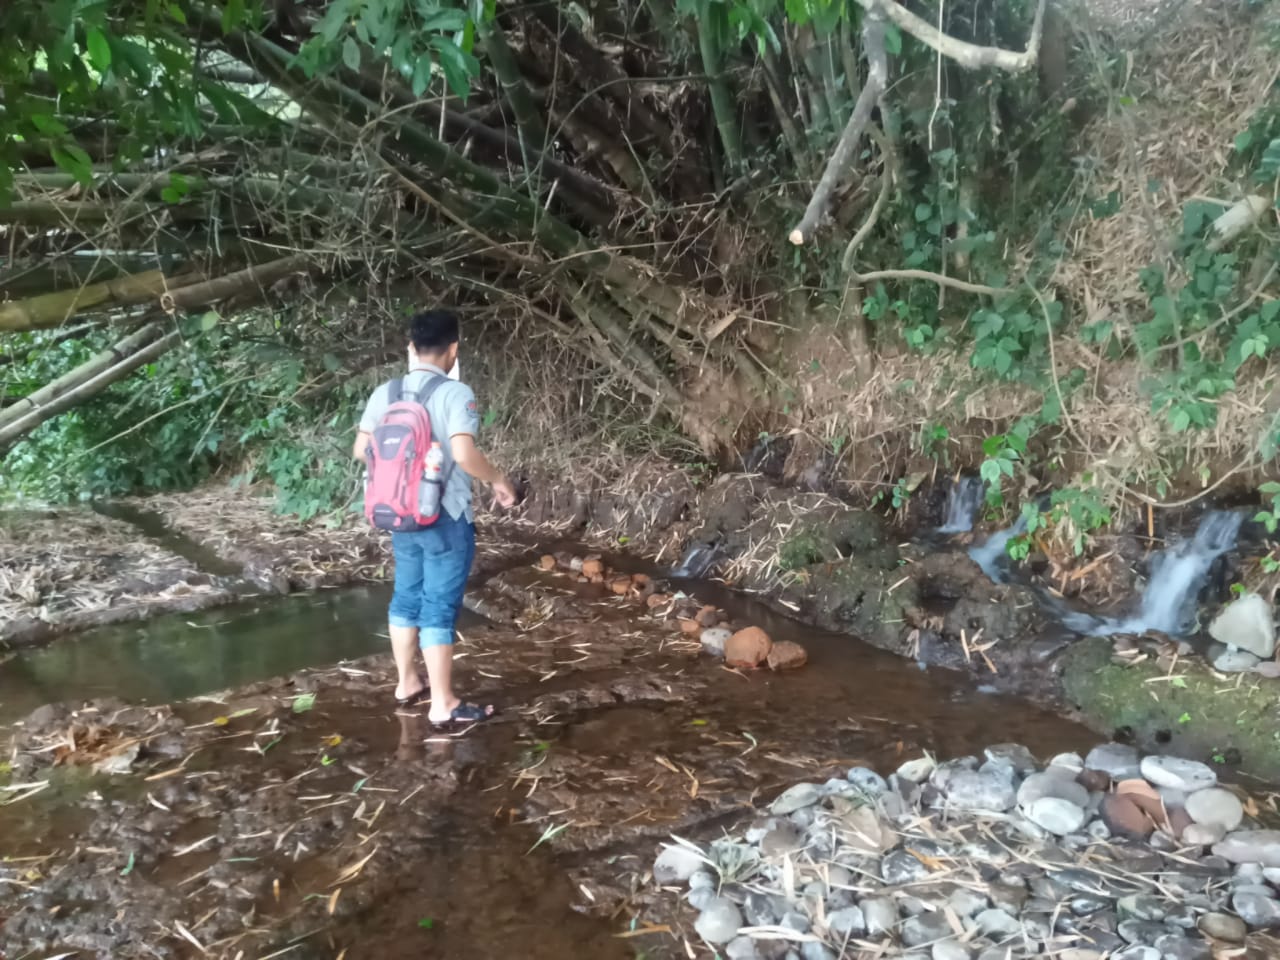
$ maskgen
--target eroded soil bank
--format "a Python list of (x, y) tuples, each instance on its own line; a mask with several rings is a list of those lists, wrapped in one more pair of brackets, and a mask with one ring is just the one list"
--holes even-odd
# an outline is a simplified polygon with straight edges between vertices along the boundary
[[(1021, 701), (978, 692), (958, 674), (928, 670), (846, 638), (803, 626), (742, 600), (724, 607), (734, 626), (753, 624), (806, 645), (809, 665), (787, 673), (729, 671), (668, 617), (634, 598), (521, 561), (490, 578), (475, 594), (492, 619), (462, 628), (459, 684), (472, 698), (501, 705), (501, 717), (453, 738), (436, 735), (418, 713), (396, 714), (388, 708), (393, 681), (386, 655), (315, 668), (166, 705), (133, 705), (101, 698), (40, 708), (8, 727), (7, 779), (0, 822), (6, 860), (0, 871), (0, 954), (10, 960), (76, 951), (90, 957), (284, 956), (313, 957), (608, 957), (685, 955), (682, 943), (661, 930), (630, 937), (655, 892), (647, 879), (656, 843), (674, 833), (708, 839), (799, 778), (824, 780), (862, 764), (888, 771), (922, 750), (953, 757), (994, 739), (1017, 738), (1045, 756), (1088, 745), (1091, 735)], [(364, 643), (381, 629), (381, 605), (354, 602), (330, 605), (331, 631)], [(194, 631), (225, 618), (235, 608), (147, 624), (156, 640), (190, 619)], [(278, 640), (294, 629), (319, 637), (319, 620), (272, 621)], [(253, 630), (253, 611), (218, 628)], [(64, 643), (92, 653), (92, 635)]]

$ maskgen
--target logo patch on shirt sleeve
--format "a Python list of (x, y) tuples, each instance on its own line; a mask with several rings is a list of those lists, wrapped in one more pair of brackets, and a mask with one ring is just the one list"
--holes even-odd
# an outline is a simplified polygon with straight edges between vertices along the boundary
[(478, 410), (476, 400), (472, 400), (467, 403), (466, 407), (467, 413), (473, 416), (478, 415)]

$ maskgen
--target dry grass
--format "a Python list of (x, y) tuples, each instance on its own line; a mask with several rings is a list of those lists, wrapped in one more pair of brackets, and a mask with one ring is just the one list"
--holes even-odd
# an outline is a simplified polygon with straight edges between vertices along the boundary
[(176, 495), (148, 497), (146, 507), (161, 514), (168, 525), (229, 561), (250, 568), (258, 579), (264, 574), (276, 577), (298, 589), (343, 582), (381, 579), (387, 573), (389, 556), (382, 534), (370, 528), (362, 514), (343, 514), (332, 526), (310, 523), (277, 512), (274, 496), (251, 488), (216, 486)]
[(140, 605), (170, 601), (182, 596), (213, 591), (211, 586), (188, 583), (198, 573), (179, 557), (141, 538), (131, 526), (78, 508), (50, 513), (20, 512), (6, 513), (0, 526), (0, 625), (16, 626), (24, 622), (58, 623), (81, 614), (113, 606)]
[[(1273, 93), (1280, 67), (1262, 23), (1275, 23), (1276, 11), (1246, 18), (1242, 3), (1089, 3), (1094, 26), (1081, 39), (1086, 49), (1122, 36), (1137, 39), (1129, 62), (1120, 54), (1121, 95), (1133, 99), (1122, 115), (1101, 115), (1084, 131), (1082, 150), (1092, 171), (1073, 188), (1096, 198), (1117, 190), (1124, 201), (1116, 215), (1096, 220), (1083, 205), (1068, 229), (1068, 251), (1051, 283), (1073, 326), (1109, 320), (1122, 343), (1130, 340), (1134, 325), (1150, 318), (1150, 305), (1139, 285), (1139, 269), (1160, 259), (1180, 230), (1183, 209), (1190, 200), (1210, 198), (1226, 207), (1242, 196), (1241, 185), (1230, 167), (1234, 137)], [(800, 465), (834, 460), (836, 477), (867, 493), (937, 464), (922, 455), (921, 430), (941, 423), (949, 428), (947, 464), (971, 468), (982, 459), (981, 440), (1042, 409), (1045, 393), (1027, 386), (990, 383), (971, 369), (967, 349), (925, 356), (878, 353), (867, 378), (849, 376), (865, 362), (858, 344), (827, 324), (797, 338), (781, 376), (798, 392), (788, 426), (809, 452)], [(1105, 359), (1100, 349), (1059, 331), (1054, 343), (1057, 378), (1082, 370), (1086, 384), (1069, 398), (1069, 412), (1053, 445), (1070, 474), (1089, 474), (1113, 503), (1143, 504), (1163, 482), (1192, 496), (1229, 476), (1243, 485), (1256, 482), (1263, 470), (1248, 463), (1279, 413), (1276, 364), (1256, 361), (1240, 387), (1217, 400), (1217, 422), (1212, 428), (1176, 433), (1142, 387), (1151, 374), (1139, 361)], [(1030, 246), (1013, 254), (1015, 276), (1036, 255)], [(1276, 296), (1275, 282), (1261, 296)]]
[[(1229, 170), (1235, 138), (1272, 94), (1280, 72), (1280, 64), (1266, 34), (1276, 26), (1277, 13), (1248, 17), (1240, 1), (1214, 4), (1183, 4), (1156, 24), (1147, 41), (1135, 49), (1115, 92), (1133, 102), (1096, 118), (1083, 133), (1083, 147), (1095, 171), (1089, 194), (1102, 198), (1115, 189), (1124, 200), (1118, 213), (1107, 218), (1080, 217), (1070, 239), (1073, 254), (1064, 261), (1055, 282), (1077, 303), (1087, 304), (1087, 323), (1110, 318), (1125, 322), (1150, 311), (1138, 284), (1137, 269), (1160, 260), (1162, 236), (1178, 233), (1183, 209), (1194, 198), (1221, 203), (1224, 208), (1242, 198), (1241, 185)], [(1083, 44), (1099, 57), (1106, 55), (1097, 34), (1087, 34)]]

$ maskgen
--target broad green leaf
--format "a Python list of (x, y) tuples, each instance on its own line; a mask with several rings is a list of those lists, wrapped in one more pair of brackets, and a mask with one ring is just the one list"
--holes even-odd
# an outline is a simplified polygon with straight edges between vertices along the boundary
[(292, 709), (295, 714), (300, 714), (310, 711), (314, 706), (316, 699), (316, 694), (312, 693), (305, 693), (295, 698), (292, 705)]
[(221, 24), (224, 34), (232, 33), (245, 19), (245, 0), (226, 0), (221, 20)]
[(342, 47), (342, 58), (345, 65), (353, 71), (358, 71), (361, 63), (361, 53), (359, 45), (354, 37), (349, 36), (345, 38)]
[(29, 121), (40, 133), (52, 136), (60, 136), (67, 132), (65, 125), (59, 120), (50, 115), (37, 113), (29, 116)]
[(110, 68), (112, 60), (111, 47), (102, 31), (95, 27), (87, 27), (86, 32), (86, 42), (87, 50), (91, 63), (100, 73), (104, 73)]
[(1270, 180), (1280, 174), (1280, 137), (1270, 141), (1263, 154), (1257, 176), (1259, 180)]
[(411, 89), (415, 97), (422, 97), (430, 84), (432, 72), (432, 61), (429, 55), (420, 55), (417, 60), (413, 69)]
[(465, 100), (470, 93), (470, 78), (479, 73), (479, 66), (473, 57), (465, 53), (448, 38), (437, 36), (432, 38), (431, 45), (437, 52), (440, 64), (447, 83), (454, 94)]
[(349, 0), (334, 0), (328, 6), (323, 17), (313, 26), (313, 32), (327, 44), (331, 44), (335, 42), (346, 24), (349, 12)]
[(455, 9), (440, 9), (423, 18), (418, 28), (424, 32), (452, 33), (464, 29), (469, 20), (464, 11)]
[(1236, 135), (1234, 142), (1234, 147), (1236, 152), (1241, 153), (1245, 152), (1253, 142), (1254, 135), (1252, 130), (1247, 129)]
[(68, 142), (59, 147), (52, 147), (51, 152), (52, 158), (59, 167), (76, 178), (82, 185), (89, 186), (92, 181), (92, 161), (83, 149), (73, 143)]
[(885, 25), (885, 48), (888, 54), (892, 56), (897, 56), (901, 54), (903, 44), (901, 32), (896, 25), (890, 24)]

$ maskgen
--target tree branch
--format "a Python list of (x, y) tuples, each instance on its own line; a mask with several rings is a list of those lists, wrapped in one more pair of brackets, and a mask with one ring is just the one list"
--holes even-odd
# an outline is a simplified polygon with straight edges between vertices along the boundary
[(25, 300), (0, 304), (0, 332), (17, 332), (56, 327), (76, 315), (95, 308), (105, 309), (154, 302), (166, 309), (192, 309), (208, 305), (257, 286), (265, 287), (289, 275), (306, 269), (311, 259), (306, 253), (247, 268), (202, 282), (192, 282), (198, 275), (167, 277), (162, 270), (151, 270), (73, 289), (42, 294)]
[(914, 269), (890, 269), (863, 274), (851, 273), (853, 280), (861, 284), (883, 279), (895, 279), (922, 280), (970, 293), (995, 297), (1010, 295), (1012, 291), (1006, 288), (997, 288), (965, 281), (929, 271)]
[(23, 419), (61, 397), (70, 390), (121, 362), (146, 345), (160, 334), (162, 327), (158, 321), (148, 324), (41, 388), (19, 399), (0, 413), (0, 429)]
[(1043, 29), (1046, 0), (1039, 0), (1026, 50), (1018, 54), (1001, 48), (978, 45), (951, 37), (893, 0), (856, 0), (868, 13), (880, 12), (902, 30), (964, 68), (975, 69), (994, 67), (1013, 73), (1025, 71), (1037, 62)]
[(879, 101), (886, 87), (888, 70), (883, 17), (872, 9), (865, 18), (863, 30), (863, 43), (869, 65), (869, 73), (866, 83), (859, 94), (852, 113), (813, 193), (801, 219), (789, 235), (790, 242), (797, 246), (803, 245), (816, 229), (818, 223), (825, 214), (833, 191), (850, 164), (869, 121), (874, 107)]
[[(76, 370), (61, 378), (65, 385), (65, 391), (22, 417), (0, 426), (0, 450), (40, 424), (91, 397), (183, 342), (179, 331), (175, 331), (85, 379), (82, 370), (100, 358), (95, 358)], [(71, 377), (79, 372), (81, 382), (74, 386), (69, 383)]]

